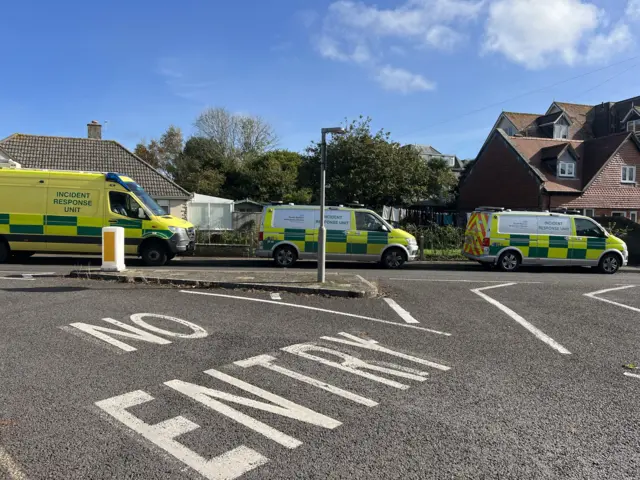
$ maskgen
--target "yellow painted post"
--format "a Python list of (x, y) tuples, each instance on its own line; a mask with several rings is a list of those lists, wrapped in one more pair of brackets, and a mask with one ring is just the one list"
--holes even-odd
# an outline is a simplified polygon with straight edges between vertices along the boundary
[(102, 265), (101, 270), (106, 271), (115, 271), (120, 272), (126, 269), (124, 258), (125, 243), (124, 228), (120, 227), (104, 227), (102, 230)]

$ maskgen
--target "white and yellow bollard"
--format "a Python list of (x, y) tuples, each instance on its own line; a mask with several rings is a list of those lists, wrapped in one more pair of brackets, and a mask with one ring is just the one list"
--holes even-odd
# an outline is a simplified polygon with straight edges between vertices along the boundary
[(120, 227), (104, 227), (102, 230), (102, 263), (101, 270), (106, 271), (115, 271), (120, 272), (125, 270), (126, 268), (124, 257), (125, 251), (125, 241), (124, 228)]

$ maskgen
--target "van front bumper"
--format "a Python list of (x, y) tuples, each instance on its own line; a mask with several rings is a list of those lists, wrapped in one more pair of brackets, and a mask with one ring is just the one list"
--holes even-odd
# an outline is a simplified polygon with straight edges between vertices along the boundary
[(407, 247), (408, 253), (408, 261), (415, 261), (417, 257), (418, 259), (419, 249), (417, 245), (410, 245)]
[(494, 264), (496, 263), (496, 256), (492, 255), (474, 255), (463, 251), (462, 254), (468, 259), (483, 263)]
[(181, 230), (176, 233), (169, 239), (168, 243), (172, 254), (185, 253), (190, 253), (195, 251), (195, 232), (190, 232), (191, 229), (187, 230)]

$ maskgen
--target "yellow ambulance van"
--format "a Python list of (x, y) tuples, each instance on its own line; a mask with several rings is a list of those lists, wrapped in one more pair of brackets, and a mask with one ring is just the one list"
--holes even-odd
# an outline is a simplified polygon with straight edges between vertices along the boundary
[(625, 242), (609, 233), (600, 225), (592, 219), (583, 215), (563, 213), (514, 211), (491, 207), (480, 207), (470, 215), (466, 228), (463, 254), (467, 257), (488, 266), (497, 265), (502, 271), (516, 271), (520, 265), (574, 266), (598, 267), (601, 272), (608, 274), (615, 274), (620, 267), (628, 263), (628, 250)]
[[(418, 246), (414, 236), (400, 229), (396, 229), (371, 210), (340, 207), (327, 207), (325, 211), (326, 242), (326, 259), (333, 260), (380, 262), (385, 268), (400, 268), (405, 262), (415, 260), (418, 253)], [(273, 258), (279, 267), (290, 267), (299, 259), (317, 259), (320, 210), (318, 206), (303, 206), (287, 205), (285, 206), (266, 206), (263, 211), (259, 236), (259, 246), (256, 253), (258, 257)]]
[(101, 234), (103, 226), (117, 226), (125, 228), (125, 254), (140, 256), (146, 265), (160, 266), (178, 254), (193, 251), (195, 244), (195, 230), (192, 224), (167, 214), (145, 191), (130, 178), (114, 173), (92, 173), (0, 167), (0, 263), (8, 261), (12, 257), (27, 257), (36, 253), (83, 253), (100, 254), (102, 241)]

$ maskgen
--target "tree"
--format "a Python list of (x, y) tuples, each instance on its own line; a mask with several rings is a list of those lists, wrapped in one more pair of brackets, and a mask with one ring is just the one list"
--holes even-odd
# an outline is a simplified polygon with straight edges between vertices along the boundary
[(164, 174), (170, 176), (172, 175), (172, 169), (177, 158), (182, 153), (184, 141), (182, 133), (180, 128), (171, 125), (161, 136), (159, 140), (152, 139), (146, 146), (144, 142), (138, 143), (134, 149), (134, 153), (141, 158)]
[(192, 137), (186, 143), (183, 150), (176, 158), (171, 167), (172, 176), (177, 183), (187, 190), (207, 195), (220, 195), (228, 170), (226, 159), (220, 155), (220, 151), (216, 143), (209, 139), (197, 137)]
[[(327, 201), (334, 203), (347, 203), (357, 201), (373, 208), (379, 208), (385, 205), (406, 206), (421, 200), (438, 197), (449, 191), (456, 183), (455, 175), (441, 162), (425, 162), (414, 147), (401, 145), (390, 140), (390, 133), (382, 131), (372, 134), (370, 129), (371, 119), (362, 117), (348, 125), (345, 134), (332, 136), (327, 145)], [(319, 144), (313, 144), (307, 149), (308, 156), (301, 174), (304, 183), (313, 189), (318, 199), (320, 148)]]
[(285, 150), (275, 150), (263, 154), (249, 162), (246, 166), (246, 171), (249, 182), (248, 196), (257, 200), (266, 201), (279, 201), (299, 203), (309, 203), (311, 196), (310, 189), (300, 188), (298, 182), (299, 170), (303, 160), (300, 154)]
[(241, 163), (252, 157), (263, 153), (273, 148), (277, 143), (277, 137), (272, 126), (258, 116), (251, 116), (230, 113), (226, 108), (217, 107), (207, 109), (200, 114), (195, 123), (198, 136), (213, 140), (219, 147), (223, 155)]

